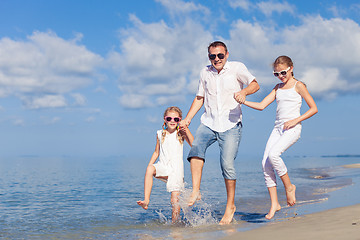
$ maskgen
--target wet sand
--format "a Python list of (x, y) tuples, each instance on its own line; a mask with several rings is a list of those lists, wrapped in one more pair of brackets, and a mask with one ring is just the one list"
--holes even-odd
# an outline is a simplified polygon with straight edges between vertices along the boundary
[[(360, 204), (355, 205), (332, 209), (326, 211), (285, 219), (287, 220), (270, 223), (266, 226), (251, 230), (242, 232), (237, 232), (222, 239), (226, 240), (238, 240), (263, 240), (265, 239), (270, 240), (274, 239), (279, 240), (300, 240), (307, 239), (346, 240), (360, 240)], [(356, 163), (342, 166), (346, 168), (360, 168), (360, 163)]]
[(291, 218), (281, 222), (275, 222), (263, 227), (243, 232), (237, 232), (222, 239), (226, 240), (238, 240), (262, 240), (266, 239), (271, 240), (271, 239), (282, 240), (313, 239), (340, 240), (360, 240), (360, 204), (356, 205), (332, 209), (322, 212)]

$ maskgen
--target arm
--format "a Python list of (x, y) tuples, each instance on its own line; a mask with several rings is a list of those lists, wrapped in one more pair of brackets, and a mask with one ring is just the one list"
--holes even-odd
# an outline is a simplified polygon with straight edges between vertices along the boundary
[(248, 86), (240, 91), (235, 93), (234, 96), (235, 100), (241, 104), (245, 102), (247, 94), (248, 95), (250, 95), (256, 92), (260, 89), (259, 85), (256, 80), (255, 78)]
[(189, 128), (186, 127), (181, 129), (181, 133), (183, 137), (188, 143), (191, 147), (192, 145), (192, 143), (194, 139), (194, 137), (189, 129)]
[(296, 86), (296, 90), (306, 102), (309, 107), (309, 110), (297, 118), (289, 121), (284, 124), (284, 130), (290, 129), (291, 128), (295, 126), (299, 123), (311, 117), (317, 113), (318, 111), (316, 104), (312, 97), (308, 91), (306, 87), (302, 82), (298, 82)]
[(271, 103), (275, 100), (276, 96), (276, 87), (260, 102), (254, 102), (246, 101), (243, 104), (254, 109), (262, 111), (264, 109)]
[(160, 145), (158, 137), (156, 137), (156, 144), (155, 148), (154, 153), (153, 153), (148, 165), (149, 166), (155, 163), (155, 162), (159, 156), (160, 149)]
[(180, 123), (181, 128), (184, 128), (189, 126), (191, 122), (192, 119), (201, 108), (203, 106), (204, 102), (204, 97), (198, 96), (196, 96), (189, 110), (187, 115), (184, 120), (183, 119)]

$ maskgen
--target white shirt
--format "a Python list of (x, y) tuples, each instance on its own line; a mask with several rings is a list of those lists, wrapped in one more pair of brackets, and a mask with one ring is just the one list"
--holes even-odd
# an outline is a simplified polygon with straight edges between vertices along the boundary
[(302, 103), (302, 98), (300, 94), (296, 91), (296, 85), (298, 81), (296, 81), (293, 87), (289, 89), (286, 89), (278, 88), (276, 92), (276, 100), (277, 104), (276, 117), (275, 126), (281, 126), (286, 122), (290, 120), (294, 119), (300, 116), (300, 111)]
[(204, 97), (204, 103), (205, 111), (201, 118), (201, 123), (213, 130), (217, 132), (224, 132), (234, 127), (239, 122), (242, 120), (242, 115), (241, 106), (234, 98), (234, 93), (238, 92), (244, 88), (244, 85), (249, 85), (255, 78), (248, 70), (244, 64), (240, 62), (230, 62), (228, 60), (219, 74), (211, 64), (203, 69), (200, 74), (200, 79), (197, 96)]

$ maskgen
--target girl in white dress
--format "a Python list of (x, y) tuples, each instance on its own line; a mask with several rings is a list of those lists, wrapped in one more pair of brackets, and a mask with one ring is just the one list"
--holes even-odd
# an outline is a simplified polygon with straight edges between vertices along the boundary
[[(180, 207), (178, 203), (180, 193), (184, 188), (184, 177), (183, 154), (183, 143), (185, 139), (191, 147), (191, 145), (194, 138), (189, 129), (185, 128), (179, 129), (179, 123), (182, 117), (182, 113), (179, 108), (174, 106), (166, 109), (164, 116), (164, 120), (163, 129), (157, 131), (156, 144), (155, 150), (150, 160), (145, 174), (144, 183), (144, 200), (136, 202), (145, 209), (148, 209), (153, 182), (153, 177), (166, 181), (166, 187), (168, 192), (171, 192), (172, 216), (172, 222), (174, 223), (178, 220), (180, 212)], [(155, 162), (159, 158), (156, 164)]]
[[(312, 97), (309, 93), (305, 84), (295, 79), (293, 72), (293, 62), (288, 56), (279, 56), (273, 64), (273, 72), (274, 76), (279, 78), (282, 83), (277, 84), (270, 93), (260, 103), (245, 101), (244, 104), (245, 105), (258, 110), (262, 110), (275, 100), (277, 101), (276, 119), (274, 128), (269, 138), (266, 146), (262, 163), (265, 181), (266, 185), (268, 189), (271, 201), (271, 206), (269, 212), (265, 217), (269, 220), (274, 216), (275, 212), (281, 210), (277, 195), (275, 171), (283, 183), (285, 188), (288, 206), (293, 206), (296, 202), (295, 192), (296, 186), (291, 183), (285, 164), (280, 156), (286, 150), (300, 138), (302, 121), (311, 117), (318, 112), (317, 107)], [(301, 115), (300, 110), (303, 97), (309, 107), (308, 111)]]

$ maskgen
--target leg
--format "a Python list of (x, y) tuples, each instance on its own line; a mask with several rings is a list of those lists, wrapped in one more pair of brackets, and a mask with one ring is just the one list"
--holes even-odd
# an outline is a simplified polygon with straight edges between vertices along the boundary
[(171, 195), (172, 213), (172, 223), (174, 223), (178, 222), (180, 214), (180, 210), (181, 210), (179, 203), (179, 198), (180, 192), (176, 191), (172, 192), (171, 191)]
[(203, 166), (204, 164), (204, 160), (200, 158), (194, 157), (190, 159), (190, 163), (192, 178), (192, 184), (193, 188), (192, 193), (189, 200), (188, 205), (191, 206), (196, 202), (196, 201), (201, 199), (200, 188), (202, 173)]
[(268, 190), (270, 197), (271, 203), (271, 207), (268, 214), (264, 217), (269, 220), (275, 215), (275, 213), (281, 209), (281, 207), (278, 201), (277, 190), (276, 186), (272, 187), (269, 187)]
[(236, 184), (236, 180), (233, 180), (225, 179), (225, 183), (227, 194), (227, 200), (226, 209), (224, 215), (219, 224), (222, 225), (226, 224), (230, 224), (233, 218), (234, 214), (236, 210), (235, 201), (235, 194)]
[(214, 131), (202, 124), (197, 129), (194, 141), (193, 141), (191, 149), (188, 156), (190, 163), (192, 178), (193, 190), (191, 196), (187, 205), (191, 206), (197, 201), (195, 200), (200, 200), (201, 196), (200, 195), (200, 187), (202, 174), (202, 170), (204, 165), (205, 159), (205, 153), (207, 148), (216, 141), (216, 137)]
[(288, 175), (286, 166), (284, 162), (280, 156), (286, 150), (296, 142), (300, 138), (301, 128), (301, 124), (291, 129), (283, 132), (281, 136), (271, 149), (269, 152), (269, 160), (277, 173), (280, 177), (284, 185), (286, 192), (288, 206), (292, 206), (296, 203), (296, 199), (295, 194), (296, 186), (292, 184)]
[(266, 144), (266, 145), (262, 161), (262, 166), (264, 177), (265, 183), (268, 188), (277, 186), (276, 177), (274, 169), (270, 159), (269, 158), (269, 153), (272, 148), (277, 142), (280, 138), (281, 136), (281, 132), (276, 128), (274, 128), (270, 135), (270, 136)]
[(288, 173), (286, 173), (286, 174), (280, 177), (284, 185), (286, 193), (287, 201), (287, 202), (289, 206), (293, 206), (296, 202), (296, 195), (295, 197), (296, 186), (293, 184), (292, 184), (288, 175)]
[(241, 138), (241, 131), (242, 129), (241, 122), (231, 129), (223, 133), (218, 133), (218, 141), (220, 149), (220, 163), (225, 183), (227, 195), (227, 202), (225, 211), (224, 215), (219, 224), (221, 225), (226, 224), (230, 224), (233, 218), (236, 209), (235, 202), (236, 177), (236, 173), (234, 164)]
[(141, 200), (137, 201), (138, 205), (142, 206), (145, 210), (149, 208), (148, 207), (150, 201), (150, 197), (152, 189), (153, 183), (153, 175), (154, 177), (156, 173), (156, 169), (153, 165), (149, 165), (151, 166), (148, 166), (145, 174), (144, 183), (144, 200), (140, 201)]

